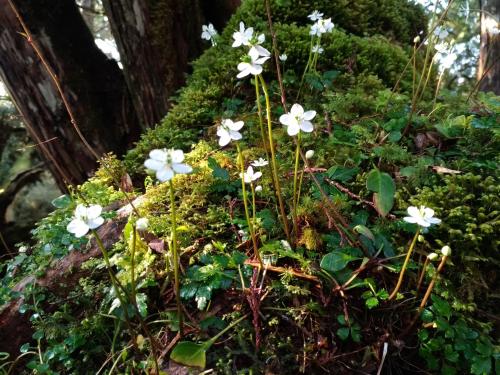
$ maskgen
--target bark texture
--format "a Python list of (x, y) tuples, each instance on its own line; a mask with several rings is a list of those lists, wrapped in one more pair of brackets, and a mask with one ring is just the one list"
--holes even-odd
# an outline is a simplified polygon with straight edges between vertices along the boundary
[[(56, 75), (81, 131), (98, 156), (111, 151), (121, 155), (130, 143), (137, 138), (140, 131), (139, 123), (131, 108), (129, 95), (121, 72), (115, 61), (108, 59), (97, 47), (74, 1), (58, 0), (42, 0), (34, 2), (29, 0), (13, 0), (13, 1), (42, 55)], [(82, 142), (76, 133), (53, 81), (24, 34), (20, 23), (7, 0), (0, 0), (0, 75), (24, 120), (29, 133), (40, 149), (60, 187), (64, 190), (67, 183), (77, 184), (85, 181), (96, 165), (95, 158)]]
[(103, 0), (103, 4), (111, 25), (111, 29), (120, 53), (128, 87), (134, 98), (134, 106), (143, 126), (152, 126), (163, 118), (167, 112), (171, 95), (184, 84), (190, 61), (199, 56), (206, 45), (200, 38), (201, 28), (204, 23), (213, 22), (220, 30), (239, 4), (240, 0), (222, 0), (212, 1), (190, 0)]
[(480, 0), (481, 10), (481, 27), (480, 56), (478, 70), (478, 77), (481, 81), (479, 86), (480, 90), (486, 92), (491, 91), (500, 96), (500, 34), (498, 34), (498, 28), (500, 28), (500, 0)]

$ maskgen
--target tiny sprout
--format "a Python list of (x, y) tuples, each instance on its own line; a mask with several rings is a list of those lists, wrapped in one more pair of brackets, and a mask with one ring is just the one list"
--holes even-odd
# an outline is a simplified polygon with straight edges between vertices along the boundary
[(313, 158), (315, 152), (313, 151), (315, 150), (308, 150), (305, 154), (305, 158), (308, 160), (312, 158)]
[(137, 220), (136, 225), (136, 229), (142, 231), (146, 230), (147, 229), (149, 224), (149, 220), (146, 218), (141, 218)]
[(432, 261), (438, 258), (438, 254), (434, 252), (433, 252), (429, 254), (428, 253), (427, 258), (431, 261)]
[(444, 246), (443, 248), (442, 246), (441, 252), (444, 257), (449, 257), (451, 254), (451, 248), (448, 246)]

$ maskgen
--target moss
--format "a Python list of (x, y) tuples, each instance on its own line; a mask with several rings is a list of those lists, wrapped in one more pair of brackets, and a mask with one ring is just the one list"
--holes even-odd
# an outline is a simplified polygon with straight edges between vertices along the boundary
[[(236, 63), (243, 52), (239, 49), (231, 48), (231, 36), (239, 21), (244, 20), (247, 25), (251, 25), (259, 32), (267, 32), (267, 24), (262, 2), (246, 1), (230, 21), (220, 38), (217, 47), (208, 49), (200, 58), (193, 63), (193, 71), (185, 88), (181, 90), (174, 106), (158, 127), (143, 134), (136, 147), (129, 152), (125, 159), (129, 173), (136, 173), (142, 170), (142, 163), (148, 151), (153, 148), (169, 146), (186, 149), (220, 118), (234, 114), (236, 109), (240, 114), (243, 110), (253, 111), (241, 98), (253, 98), (253, 91), (248, 80), (236, 80)], [(362, 91), (368, 84), (381, 89), (394, 86), (409, 59), (406, 51), (383, 36), (379, 35), (362, 37), (347, 33), (339, 27), (331, 35), (327, 35), (321, 40), (325, 50), (318, 63), (318, 70), (323, 71), (338, 71), (342, 75), (334, 82), (336, 93), (354, 89), (358, 84)], [(308, 14), (316, 7), (328, 14), (339, 14), (337, 10), (347, 5), (337, 2), (318, 2), (306, 7), (301, 5), (296, 9), (273, 1), (273, 11), (278, 48), (288, 55), (285, 76), (285, 84), (288, 95), (292, 97), (296, 94), (309, 52), (310, 43)], [(265, 74), (272, 92), (276, 92), (274, 65), (269, 63)], [(362, 21), (367, 26), (357, 34), (372, 35), (375, 19), (372, 14), (372, 19)], [(403, 78), (400, 85), (401, 90), (409, 90), (411, 86), (411, 77), (408, 72)], [(305, 101), (310, 100), (317, 103), (318, 97), (317, 92), (305, 90)], [(265, 46), (271, 49), (269, 36)], [(380, 3), (403, 3), (405, 2), (384, 1)], [(275, 96), (271, 99), (279, 103), (279, 98)], [(339, 25), (347, 25), (347, 21)], [(234, 103), (239, 103), (234, 109)]]

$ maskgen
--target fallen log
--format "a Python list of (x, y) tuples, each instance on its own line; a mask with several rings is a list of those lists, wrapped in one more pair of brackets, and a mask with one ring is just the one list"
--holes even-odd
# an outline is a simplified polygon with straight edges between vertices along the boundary
[[(28, 276), (23, 279), (12, 288), (14, 292), (21, 292), (29, 285), (34, 283), (38, 286), (44, 288), (55, 295), (64, 296), (76, 286), (81, 278), (89, 274), (89, 270), (84, 270), (80, 267), (89, 259), (100, 257), (101, 253), (93, 237), (86, 249), (72, 251), (67, 255), (57, 261), (40, 277)], [(13, 360), (20, 354), (19, 348), (22, 344), (33, 341), (32, 336), (34, 331), (29, 320), (29, 314), (23, 314), (18, 311), (24, 301), (24, 297), (19, 297), (0, 307), (0, 352), (6, 352), (10, 354), (9, 360)], [(98, 228), (97, 232), (106, 248), (110, 248), (120, 237), (128, 217), (132, 211), (132, 206), (128, 204), (117, 211), (117, 215), (112, 221), (108, 221)], [(142, 203), (144, 197), (139, 197), (132, 202), (136, 208)]]

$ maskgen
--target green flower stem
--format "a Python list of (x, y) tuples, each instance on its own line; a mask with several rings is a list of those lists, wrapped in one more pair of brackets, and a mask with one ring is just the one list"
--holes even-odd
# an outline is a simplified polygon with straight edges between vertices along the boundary
[(248, 317), (249, 314), (245, 314), (245, 315), (239, 318), (233, 322), (223, 329), (210, 339), (204, 343), (205, 348), (207, 349), (215, 343), (219, 337), (220, 337), (225, 333), (235, 326)]
[(183, 316), (180, 295), (179, 268), (179, 260), (177, 246), (177, 223), (176, 212), (175, 197), (173, 181), (170, 179), (169, 185), (170, 189), (171, 217), (171, 238), (172, 244), (171, 249), (172, 255), (172, 259), (174, 271), (174, 286), (176, 298), (177, 311), (178, 315), (179, 323), (179, 332), (182, 337), (183, 331)]
[[(103, 255), (108, 272), (116, 295), (119, 300), (124, 312), (125, 320), (131, 333), (135, 332), (132, 328), (126, 305), (125, 300), (120, 291), (121, 290), (127, 299), (132, 303), (142, 328), (144, 332), (150, 341), (152, 348), (156, 374), (159, 374), (159, 367), (156, 352), (156, 343), (154, 339), (151, 335), (140, 314), (139, 309), (135, 300), (128, 296), (126, 289), (121, 284), (112, 271), (111, 265), (109, 259), (109, 255), (101, 239), (96, 230), (92, 229), (92, 234), (93, 234), (97, 244)], [(135, 339), (133, 342), (134, 348), (136, 345)]]
[(426, 270), (430, 261), (429, 257), (426, 257), (424, 264), (422, 268), (421, 273), (418, 280), (416, 288), (416, 292), (418, 293), (425, 276)]
[(298, 237), (298, 233), (297, 212), (298, 199), (297, 192), (298, 183), (297, 185), (298, 173), (300, 157), (300, 143), (301, 137), (299, 132), (296, 143), (295, 162), (294, 172), (293, 189), (293, 222), (294, 234), (297, 239)]
[(258, 75), (261, 82), (263, 91), (265, 96), (266, 104), (266, 109), (268, 128), (268, 135), (271, 154), (271, 161), (273, 176), (274, 184), (278, 200), (280, 213), (284, 228), (285, 234), (289, 243), (292, 243), (291, 238), (287, 217), (285, 211), (284, 204), (282, 196), (280, 184), (277, 171), (276, 159), (275, 154), (274, 144), (272, 132), (271, 109), (270, 100), (266, 84), (262, 76)]
[[(251, 237), (255, 257), (257, 258), (262, 267), (262, 262), (257, 242), (255, 235), (253, 224), (250, 218), (248, 206), (248, 200), (244, 178), (244, 174), (245, 172), (243, 156), (240, 147), (238, 143), (236, 143), (237, 147), (238, 157), (240, 160), (241, 177), (243, 201), (244, 205), (245, 215), (247, 223)], [(252, 189), (253, 192), (253, 186)]]
[(135, 255), (136, 249), (137, 233), (135, 223), (132, 227), (132, 237), (131, 258), (131, 297), (134, 304), (136, 304), (136, 293), (135, 272)]
[(261, 136), (263, 144), (266, 154), (267, 160), (269, 160), (269, 150), (268, 141), (266, 137), (264, 125), (263, 121), (262, 108), (260, 101), (260, 97), (259, 80), (256, 76), (254, 79), (256, 94), (256, 102), (258, 113)]
[(297, 101), (300, 96), (301, 90), (302, 89), (305, 78), (306, 75), (309, 69), (312, 62), (312, 57), (313, 55), (312, 50), (313, 46), (314, 36), (311, 36), (310, 46), (308, 60), (302, 76), (297, 95), (296, 100)]
[(401, 286), (406, 268), (407, 268), (408, 263), (416, 243), (418, 236), (420, 233), (420, 227), (419, 227), (416, 232), (408, 251), (404, 262), (401, 271), (400, 270), (398, 281), (393, 291), (387, 300), (391, 300), (395, 298)]
[(252, 223), (254, 227), (254, 231), (255, 230), (256, 216), (256, 199), (255, 188), (253, 183), (251, 183), (250, 186), (251, 186), (252, 198)]

